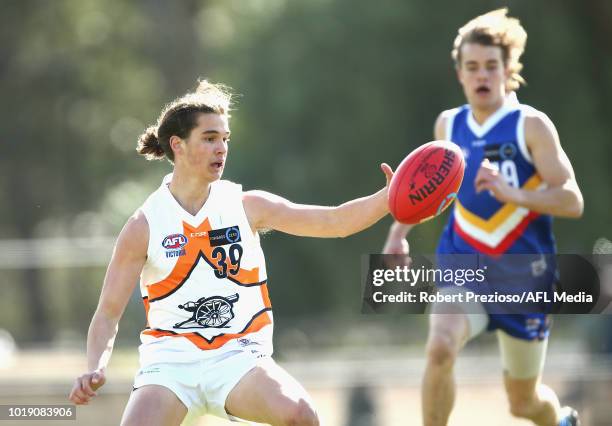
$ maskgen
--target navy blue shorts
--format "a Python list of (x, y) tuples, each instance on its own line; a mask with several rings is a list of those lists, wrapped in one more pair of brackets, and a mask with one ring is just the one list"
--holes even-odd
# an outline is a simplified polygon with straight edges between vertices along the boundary
[[(446, 277), (454, 276), (453, 280), (436, 280), (436, 286), (440, 288), (458, 286), (464, 290), (491, 298), (485, 303), (481, 303), (489, 317), (487, 331), (500, 329), (514, 337), (525, 340), (544, 339), (548, 337), (552, 320), (549, 314), (553, 307), (552, 302), (554, 285), (557, 276), (555, 255), (507, 255), (495, 258), (480, 254), (437, 254), (437, 268), (446, 273)], [(523, 296), (523, 301), (519, 303), (503, 301), (498, 303), (492, 300), (499, 295), (516, 297)], [(548, 300), (527, 300), (527, 294), (547, 294)], [(467, 280), (465, 270), (480, 271), (469, 275), (475, 279)], [(484, 276), (481, 281), (476, 278)]]

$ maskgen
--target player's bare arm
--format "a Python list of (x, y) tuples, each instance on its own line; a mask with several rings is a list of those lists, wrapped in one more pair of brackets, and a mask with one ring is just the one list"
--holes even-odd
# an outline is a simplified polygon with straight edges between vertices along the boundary
[(572, 166), (560, 143), (558, 134), (552, 121), (542, 112), (525, 117), (525, 139), (536, 169), (543, 182), (548, 186), (544, 189), (533, 191), (516, 188), (509, 185), (497, 169), (485, 161), (478, 172), (475, 183), (477, 190), (490, 190), (499, 201), (513, 203), (543, 214), (549, 214), (555, 216), (576, 218), (581, 216), (583, 211), (583, 198), (575, 178)]
[(105, 370), (111, 355), (119, 321), (123, 313), (136, 284), (146, 259), (149, 231), (147, 222), (143, 214), (139, 212), (130, 218), (119, 235), (105, 278), (99, 302), (88, 331), (87, 348), (87, 372), (76, 379), (69, 397), (71, 401), (77, 404), (87, 404), (92, 397), (96, 396), (96, 390), (105, 383)]
[(243, 198), (244, 207), (251, 226), (253, 230), (268, 229), (277, 230), (293, 235), (315, 237), (345, 237), (367, 228), (375, 223), (388, 213), (387, 196), (387, 188), (393, 173), (391, 169), (387, 164), (382, 164), (381, 168), (385, 174), (388, 184), (382, 189), (371, 195), (346, 202), (336, 207), (296, 204), (282, 197), (263, 191), (258, 190), (245, 192)]

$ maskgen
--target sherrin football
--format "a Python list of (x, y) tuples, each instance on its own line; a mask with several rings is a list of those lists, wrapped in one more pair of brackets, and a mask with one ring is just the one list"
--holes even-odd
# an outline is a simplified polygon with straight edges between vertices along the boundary
[(458, 145), (448, 141), (434, 141), (425, 144), (412, 151), (398, 166), (390, 183), (388, 194), (388, 200), (390, 212), (397, 221), (407, 224), (417, 224), (428, 220), (440, 214), (451, 204), (456, 197), (464, 176), (465, 162), (462, 152)]

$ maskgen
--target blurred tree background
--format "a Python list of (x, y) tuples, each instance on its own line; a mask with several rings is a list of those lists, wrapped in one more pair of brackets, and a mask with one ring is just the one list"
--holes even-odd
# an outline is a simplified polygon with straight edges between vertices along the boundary
[[(1, 107), (0, 202), (0, 238), (9, 241), (39, 238), (88, 238), (113, 236), (171, 168), (169, 162), (148, 163), (134, 151), (138, 135), (154, 121), (165, 103), (193, 88), (199, 76), (229, 85), (239, 94), (231, 123), (233, 135), (225, 178), (242, 183), (245, 189), (262, 188), (301, 203), (335, 204), (373, 192), (385, 183), (378, 165), (384, 161), (395, 167), (411, 149), (432, 139), (433, 122), (439, 111), (463, 104), (463, 95), (455, 78), (450, 52), (457, 28), (476, 15), (500, 6), (509, 6), (511, 14), (520, 18), (529, 35), (523, 74), (529, 84), (518, 92), (520, 100), (546, 112), (557, 125), (565, 150), (572, 161), (585, 198), (585, 215), (580, 221), (556, 220), (555, 227), (560, 252), (589, 253), (597, 237), (612, 237), (611, 195), (612, 123), (612, 3), (605, 0), (488, 1), (390, 0), (383, 2), (332, 0), (293, 2), (286, 0), (127, 1), (63, 0), (5, 0), (0, 18), (0, 79)], [(389, 218), (363, 233), (341, 240), (303, 239), (272, 232), (263, 238), (278, 329), (297, 327), (325, 330), (329, 344), (344, 344), (347, 320), (361, 328), (364, 342), (373, 341), (367, 326), (385, 322), (389, 335), (404, 329), (413, 319), (364, 317), (360, 313), (360, 255), (381, 250), (390, 222)], [(76, 268), (13, 268), (3, 266), (0, 323), (24, 344), (85, 336), (99, 293), (105, 269), (95, 265)], [(412, 252), (432, 253), (445, 217), (416, 228), (410, 238)], [(124, 340), (134, 344), (144, 316), (136, 293), (121, 326)], [(291, 337), (296, 343), (313, 337), (299, 333)], [(80, 256), (76, 249), (67, 256)]]

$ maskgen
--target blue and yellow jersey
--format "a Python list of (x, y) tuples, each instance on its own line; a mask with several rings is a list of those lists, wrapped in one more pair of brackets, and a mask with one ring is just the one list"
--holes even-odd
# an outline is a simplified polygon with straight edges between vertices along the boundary
[(486, 158), (497, 167), (510, 185), (528, 190), (536, 190), (544, 186), (536, 170), (525, 142), (524, 126), (525, 114), (532, 108), (526, 105), (519, 104), (514, 96), (510, 95), (502, 107), (481, 125), (476, 122), (468, 105), (444, 112), (446, 119), (446, 138), (460, 146), (465, 156), (466, 164), (464, 180), (448, 222), (442, 234), (438, 248), (438, 254), (455, 253), (478, 253), (496, 256), (504, 254), (531, 254), (542, 253), (551, 254), (555, 252), (555, 242), (552, 233), (552, 216), (539, 214), (514, 204), (498, 202), (488, 191), (476, 192), (474, 181), (481, 163)]

